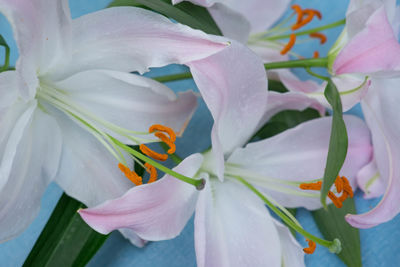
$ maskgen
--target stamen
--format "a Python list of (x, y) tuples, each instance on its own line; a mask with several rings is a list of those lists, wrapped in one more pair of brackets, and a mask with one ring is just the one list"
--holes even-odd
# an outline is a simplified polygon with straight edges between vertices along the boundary
[(280, 52), (281, 55), (285, 55), (286, 53), (290, 51), (290, 50), (294, 45), (296, 41), (296, 36), (295, 34), (291, 34), (290, 36), (290, 40), (289, 41), (285, 46)]
[(169, 138), (164, 134), (161, 132), (156, 132), (155, 135), (157, 137), (170, 147), (170, 148), (167, 152), (168, 154), (172, 154), (175, 153), (176, 149), (176, 145), (172, 142), (170, 138)]
[(316, 243), (314, 241), (307, 239), (305, 240), (308, 242), (308, 246), (310, 247), (304, 248), (303, 247), (303, 251), (307, 254), (313, 254), (316, 248)]
[(139, 147), (142, 153), (148, 156), (157, 160), (164, 161), (166, 161), (168, 159), (168, 155), (164, 154), (161, 154), (154, 151), (147, 147), (146, 145), (142, 144)]
[(321, 190), (322, 185), (322, 181), (319, 181), (315, 183), (304, 183), (299, 185), (300, 189), (305, 190), (314, 190), (318, 191)]
[(148, 183), (151, 183), (156, 181), (157, 179), (157, 171), (155, 167), (148, 163), (145, 163), (146, 171), (147, 172), (150, 174), (150, 179), (149, 177)]
[(344, 185), (343, 184), (343, 189), (352, 199), (354, 195), (353, 190), (347, 178), (343, 176), (340, 178), (342, 178)]
[(315, 51), (313, 55), (313, 58), (319, 58), (319, 52), (317, 51)]
[(308, 15), (304, 18), (298, 23), (294, 24), (291, 29), (294, 31), (299, 29), (306, 25), (310, 22), (311, 22), (315, 15), (320, 19), (322, 18), (322, 16), (320, 12), (316, 10), (310, 9), (306, 9), (304, 10), (303, 11), (303, 16), (304, 14)]
[(149, 129), (149, 133), (152, 133), (156, 131), (159, 131), (167, 133), (169, 136), (169, 140), (170, 138), (171, 142), (175, 142), (176, 140), (176, 135), (174, 131), (170, 128), (159, 124), (153, 124)]
[(295, 12), (296, 14), (297, 12), (297, 17), (296, 24), (300, 23), (302, 19), (304, 14), (302, 9), (299, 5), (295, 4), (296, 5), (292, 5), (291, 7)]
[(335, 186), (338, 193), (341, 193), (343, 189), (343, 185), (344, 185), (343, 181), (340, 176), (337, 176), (336, 180), (335, 181)]
[(337, 208), (341, 208), (343, 206), (342, 203), (336, 196), (333, 192), (329, 191), (328, 193), (328, 197), (332, 200), (332, 202)]
[(308, 35), (312, 38), (316, 38), (320, 39), (320, 44), (324, 44), (327, 40), (327, 38), (324, 34), (316, 32), (317, 33), (312, 33)]
[(123, 172), (126, 177), (133, 183), (138, 186), (143, 184), (142, 179), (142, 178), (133, 171), (132, 171), (127, 167), (121, 163), (119, 163), (118, 166), (121, 171), (122, 172)]

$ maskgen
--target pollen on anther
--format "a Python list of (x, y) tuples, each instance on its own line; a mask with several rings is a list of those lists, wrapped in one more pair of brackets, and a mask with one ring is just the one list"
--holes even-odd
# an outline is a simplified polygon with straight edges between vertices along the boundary
[[(320, 19), (322, 18), (322, 16), (320, 12), (316, 10), (312, 9), (306, 9), (302, 11), (303, 13), (303, 19), (299, 22), (293, 25), (291, 29), (294, 31), (299, 29), (311, 22), (315, 15), (316, 16)], [(304, 14), (306, 15), (304, 18)]]
[(291, 7), (295, 12), (297, 15), (296, 24), (300, 23), (301, 19), (302, 21), (303, 15), (303, 11), (301, 7), (299, 5), (295, 4), (291, 6)]
[(176, 135), (174, 131), (170, 128), (159, 124), (153, 124), (149, 129), (149, 133), (152, 133), (156, 131), (159, 131), (167, 133), (169, 136), (169, 140), (170, 138), (171, 142), (175, 142), (176, 140)]
[(148, 183), (151, 183), (156, 181), (157, 179), (157, 171), (155, 167), (148, 163), (145, 163), (146, 171), (147, 172), (150, 174), (150, 179), (149, 177)]
[(343, 205), (341, 201), (337, 198), (333, 192), (329, 191), (328, 193), (328, 197), (332, 200), (332, 202), (337, 208), (341, 208)]
[(320, 44), (322, 44), (326, 43), (327, 39), (327, 38), (324, 34), (316, 32), (317, 33), (312, 33), (308, 35), (312, 38), (318, 38), (320, 40)]
[(319, 182), (311, 183), (303, 183), (299, 185), (300, 189), (305, 190), (314, 190), (319, 191), (321, 189), (322, 185), (322, 181), (317, 181)]
[(166, 161), (168, 159), (168, 155), (164, 154), (161, 154), (154, 151), (147, 147), (146, 145), (142, 144), (139, 147), (142, 153), (154, 159), (162, 161)]
[(319, 58), (319, 52), (317, 51), (315, 51), (313, 55), (313, 58)]
[(314, 241), (307, 239), (305, 240), (308, 242), (308, 246), (310, 247), (304, 248), (303, 247), (303, 251), (307, 254), (313, 254), (316, 248), (316, 243)]
[(175, 153), (176, 149), (176, 146), (164, 133), (160, 132), (155, 132), (157, 133), (153, 134), (166, 144), (171, 148), (167, 151), (168, 154), (172, 154)]
[(287, 54), (294, 45), (296, 41), (296, 36), (295, 34), (291, 34), (290, 37), (289, 41), (280, 52), (281, 55), (283, 55)]
[(123, 172), (126, 177), (127, 178), (133, 183), (138, 186), (143, 184), (142, 179), (142, 178), (133, 171), (132, 171), (127, 167), (121, 163), (119, 163), (118, 166), (121, 171), (122, 172)]

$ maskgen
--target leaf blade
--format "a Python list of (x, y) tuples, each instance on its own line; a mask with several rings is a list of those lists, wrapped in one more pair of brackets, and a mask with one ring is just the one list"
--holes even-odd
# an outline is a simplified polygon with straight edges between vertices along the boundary
[(340, 95), (336, 87), (330, 78), (324, 92), (324, 94), (327, 100), (333, 109), (332, 124), (328, 155), (323, 178), (323, 182), (321, 192), (321, 201), (322, 205), (326, 208), (326, 198), (329, 191), (341, 169), (345, 160), (347, 153), (348, 143), (348, 139), (346, 127), (343, 118), (343, 113)]
[(339, 209), (332, 204), (328, 205), (326, 210), (322, 208), (311, 213), (319, 229), (325, 238), (332, 241), (335, 238), (339, 238), (342, 246), (342, 251), (337, 256), (349, 267), (362, 267), (361, 254), (361, 250), (359, 230), (350, 226), (345, 220), (344, 217), (347, 213), (356, 214), (354, 199), (348, 199), (343, 202), (343, 207)]

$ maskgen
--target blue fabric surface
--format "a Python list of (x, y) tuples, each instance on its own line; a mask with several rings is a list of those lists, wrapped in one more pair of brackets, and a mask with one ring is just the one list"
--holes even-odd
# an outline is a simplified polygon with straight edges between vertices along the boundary
[[(180, 236), (172, 240), (149, 243), (145, 248), (141, 249), (134, 247), (117, 232), (113, 233), (102, 248), (92, 260), (88, 266), (150, 266), (154, 267), (161, 266), (196, 266), (193, 233), (193, 218), (188, 224)], [(400, 266), (400, 246), (398, 242), (400, 238), (400, 215), (391, 221), (374, 228), (360, 231), (361, 235), (362, 258), (364, 266)], [(28, 254), (45, 224), (62, 192), (57, 185), (51, 184), (42, 199), (42, 207), (39, 215), (29, 228), (17, 238), (0, 245), (0, 265), (9, 266), (20, 266)], [(210, 143), (209, 135), (212, 124), (212, 118), (203, 102), (199, 100), (199, 107), (183, 138), (177, 142), (178, 154), (184, 157), (196, 152), (200, 152), (209, 147)], [(323, 12), (324, 18), (323, 23), (314, 22), (309, 26), (326, 24), (343, 18), (348, 2), (347, 0), (326, 1), (316, 0), (300, 0), (294, 2), (306, 7), (315, 8)], [(318, 246), (316, 252), (312, 255), (306, 255), (306, 266), (345, 266), (342, 262), (325, 248)], [(73, 18), (105, 7), (111, 0), (69, 0)], [(316, 48), (324, 56), (341, 30), (333, 29), (326, 32), (328, 36), (328, 43), (321, 47), (317, 41), (297, 45), (295, 51), (306, 57), (310, 57)], [(0, 32), (9, 42), (12, 48), (11, 61), (13, 65), (17, 57), (17, 50), (9, 25), (4, 18), (0, 16)], [(301, 209), (298, 213), (297, 217), (304, 227), (313, 234), (320, 235), (308, 211)], [(365, 201), (359, 191), (356, 195), (356, 203), (358, 212), (364, 212), (375, 206), (378, 200)], [(192, 81), (170, 82), (168, 85), (176, 91), (180, 91), (197, 88)], [(149, 75), (162, 75), (178, 72), (185, 70), (183, 66), (173, 66), (152, 71)], [(360, 108), (355, 108), (351, 112), (360, 115)], [(299, 237), (299, 241), (305, 246), (304, 238)], [(303, 77), (304, 71), (295, 71)]]

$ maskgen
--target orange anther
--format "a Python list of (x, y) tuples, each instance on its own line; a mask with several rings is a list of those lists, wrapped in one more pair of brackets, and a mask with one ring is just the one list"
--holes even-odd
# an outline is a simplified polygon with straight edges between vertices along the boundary
[(119, 168), (130, 181), (136, 185), (140, 185), (143, 184), (142, 179), (142, 178), (133, 171), (132, 171), (127, 167), (121, 163), (119, 163), (118, 166)]
[(145, 163), (146, 170), (150, 175), (150, 179), (149, 177), (148, 183), (151, 183), (156, 181), (157, 179), (157, 171), (155, 167), (148, 163)]
[(174, 131), (170, 128), (162, 125), (157, 124), (153, 124), (149, 129), (149, 133), (152, 133), (156, 131), (159, 131), (167, 133), (169, 136), (169, 140), (170, 138), (171, 142), (175, 142), (176, 140), (176, 135)]
[(316, 38), (320, 39), (320, 44), (324, 44), (327, 40), (327, 38), (324, 34), (316, 32), (317, 33), (312, 33), (308, 35), (312, 38)]
[[(301, 21), (293, 25), (291, 29), (294, 31), (301, 28), (302, 27), (306, 25), (310, 22), (311, 22), (315, 15), (320, 19), (322, 18), (322, 16), (320, 12), (316, 10), (310, 9), (306, 9), (302, 11), (303, 13), (303, 17)], [(304, 13), (307, 16), (305, 17), (304, 18)]]
[(299, 185), (300, 189), (305, 190), (320, 190), (322, 186), (322, 181), (319, 181), (315, 183), (303, 183)]
[(338, 193), (341, 193), (343, 189), (344, 183), (341, 177), (339, 176), (338, 175), (335, 181), (335, 186)]
[(296, 36), (295, 34), (291, 34), (290, 36), (290, 40), (289, 41), (280, 52), (281, 55), (285, 55), (286, 53), (290, 51), (290, 50), (294, 45), (296, 41)]
[(296, 24), (300, 23), (301, 19), (302, 21), (303, 15), (303, 11), (301, 7), (299, 5), (295, 4), (296, 5), (292, 5), (291, 8), (296, 12), (297, 16)]
[(347, 198), (349, 196), (347, 192), (345, 190), (340, 197), (338, 199), (342, 204)]
[(313, 254), (316, 248), (316, 243), (314, 241), (307, 239), (305, 240), (308, 242), (308, 246), (310, 247), (304, 248), (303, 247), (303, 251), (307, 254)]
[(175, 153), (176, 149), (176, 147), (175, 145), (164, 133), (160, 132), (156, 132), (155, 135), (157, 137), (171, 148), (167, 151), (168, 154), (172, 154)]
[(329, 191), (328, 193), (328, 197), (332, 200), (333, 204), (338, 208), (341, 208), (342, 206), (342, 202), (340, 201), (339, 200), (333, 193), (334, 192)]
[(319, 58), (319, 52), (317, 51), (315, 51), (313, 55), (313, 58)]
[(342, 178), (344, 185), (343, 184), (343, 189), (352, 199), (354, 195), (353, 190), (347, 178), (343, 176), (340, 178)]
[(166, 161), (168, 159), (168, 155), (164, 154), (161, 154), (154, 151), (147, 147), (146, 145), (142, 144), (139, 147), (139, 148), (141, 151), (141, 152), (150, 157), (154, 159), (162, 161)]
[(303, 11), (304, 13), (311, 12), (315, 14), (318, 18), (320, 20), (322, 19), (322, 15), (320, 11), (313, 9), (307, 9)]

